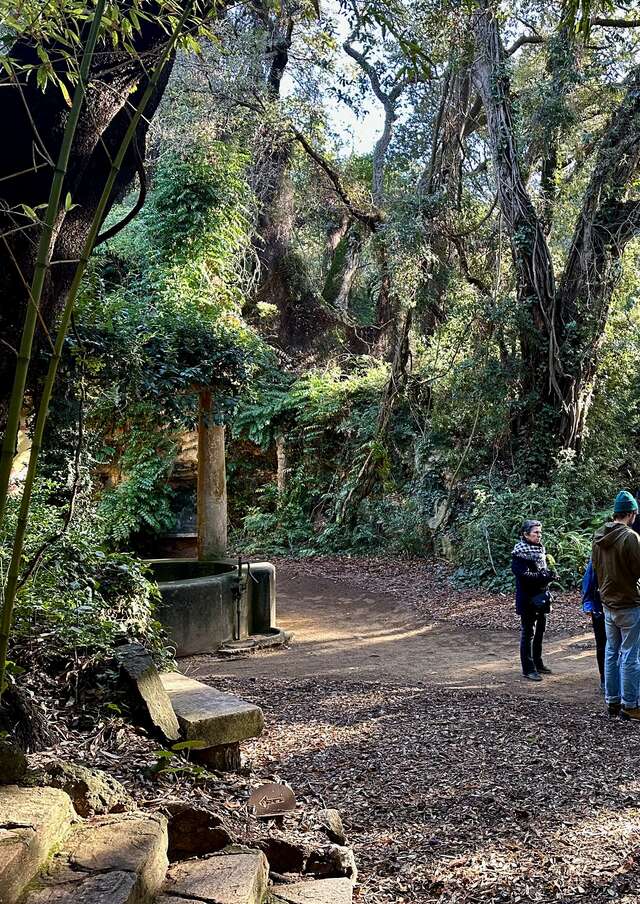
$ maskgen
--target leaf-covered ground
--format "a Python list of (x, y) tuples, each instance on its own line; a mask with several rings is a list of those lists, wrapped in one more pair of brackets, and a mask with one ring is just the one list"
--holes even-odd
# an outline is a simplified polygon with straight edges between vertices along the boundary
[[(96, 726), (61, 731), (57, 755), (109, 769), (149, 808), (160, 808), (171, 796), (203, 805), (220, 816), (235, 841), (250, 841), (267, 831), (291, 841), (322, 844), (314, 814), (323, 806), (339, 808), (358, 861), (359, 877), (355, 898), (358, 904), (489, 904), (501, 902), (640, 902), (640, 725), (609, 720), (597, 691), (595, 664), (576, 595), (563, 602), (565, 621), (554, 619), (558, 637), (566, 630), (568, 650), (552, 680), (534, 686), (518, 677), (516, 624), (511, 598), (452, 592), (440, 572), (420, 563), (328, 559), (282, 563), (279, 572), (283, 624), (296, 613), (307, 631), (289, 651), (265, 654), (230, 663), (204, 657), (183, 663), (218, 688), (231, 691), (264, 707), (267, 727), (261, 739), (243, 745), (248, 768), (239, 775), (204, 775), (171, 761), (178, 771), (152, 777), (156, 743), (103, 709)], [(478, 644), (477, 659), (482, 660), (500, 638), (509, 652), (506, 667), (513, 677), (486, 685), (442, 684), (425, 663), (424, 670), (389, 669), (389, 659), (413, 642), (412, 621), (424, 624), (435, 610), (448, 627), (419, 637), (418, 652), (443, 643), (451, 647), (440, 656), (455, 677), (461, 647)], [(258, 825), (245, 811), (250, 789), (270, 780), (286, 780), (298, 796), (299, 810), (280, 827)], [(388, 652), (367, 654), (366, 631), (375, 636), (383, 616), (391, 620), (381, 646)], [(345, 661), (327, 672), (326, 656)], [(491, 627), (490, 644), (481, 645), (483, 627)], [(348, 647), (352, 629), (358, 631), (357, 646)], [(581, 644), (574, 645), (576, 625), (582, 633)], [(326, 628), (327, 643), (315, 636)]]
[(624, 900), (628, 904), (640, 900), (640, 726), (608, 719), (603, 710), (579, 700), (571, 704), (478, 692), (437, 691), (342, 682), (215, 680), (265, 708), (268, 730), (248, 751), (258, 772), (275, 767), (297, 792), (341, 809), (360, 869), (359, 902), (407, 902), (461, 903)]

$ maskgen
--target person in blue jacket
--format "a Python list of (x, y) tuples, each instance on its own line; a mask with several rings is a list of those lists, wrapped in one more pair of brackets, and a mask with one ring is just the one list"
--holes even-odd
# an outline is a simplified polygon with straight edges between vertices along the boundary
[(547, 567), (546, 552), (542, 542), (542, 523), (535, 520), (526, 520), (522, 526), (520, 536), (512, 551), (511, 569), (515, 577), (516, 589), (515, 599), (516, 611), (521, 617), (520, 655), (523, 677), (533, 681), (542, 681), (542, 674), (551, 674), (551, 670), (544, 665), (542, 658), (542, 645), (547, 615), (550, 610), (550, 595), (547, 589), (550, 582), (557, 576)]
[(596, 656), (602, 690), (604, 693), (604, 669), (606, 642), (606, 632), (604, 614), (597, 579), (591, 558), (589, 558), (582, 582), (582, 603), (583, 611), (590, 615), (596, 644)]

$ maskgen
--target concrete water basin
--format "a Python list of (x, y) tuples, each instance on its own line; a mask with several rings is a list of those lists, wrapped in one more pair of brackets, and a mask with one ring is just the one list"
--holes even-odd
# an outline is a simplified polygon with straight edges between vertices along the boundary
[(214, 651), (227, 642), (244, 640), (255, 634), (270, 634), (276, 627), (276, 595), (275, 566), (266, 562), (243, 564), (239, 571), (237, 562), (225, 559), (206, 561), (194, 559), (172, 558), (147, 560), (159, 588), (162, 600), (158, 608), (158, 617), (176, 648), (176, 656), (186, 656)]

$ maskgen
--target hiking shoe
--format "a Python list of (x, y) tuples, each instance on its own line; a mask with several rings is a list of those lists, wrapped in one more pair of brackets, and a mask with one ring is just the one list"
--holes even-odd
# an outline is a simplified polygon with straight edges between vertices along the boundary
[(536, 670), (536, 672), (523, 673), (523, 677), (529, 680), (539, 682), (543, 680), (540, 674)]
[(553, 674), (552, 670), (544, 665), (539, 665), (541, 666), (537, 666), (537, 672), (540, 674), (545, 675), (545, 674), (549, 675)]
[(627, 720), (640, 721), (640, 707), (636, 707), (632, 708), (620, 708), (620, 715), (623, 719)]
[(621, 703), (608, 703), (607, 708), (608, 714), (610, 718), (615, 718), (620, 715), (622, 710)]

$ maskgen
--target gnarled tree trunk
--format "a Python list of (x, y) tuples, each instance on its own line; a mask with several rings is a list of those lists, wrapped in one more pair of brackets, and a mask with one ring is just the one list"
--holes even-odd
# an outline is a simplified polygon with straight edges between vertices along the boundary
[[(115, 153), (123, 140), (131, 113), (149, 84), (149, 73), (160, 57), (168, 36), (157, 21), (140, 20), (141, 28), (132, 38), (137, 57), (126, 52), (103, 51), (95, 56), (90, 75), (90, 85), (80, 119), (63, 188), (63, 197), (69, 194), (74, 206), (61, 211), (54, 229), (54, 251), (41, 302), (36, 350), (48, 347), (50, 334), (64, 301)], [(0, 334), (4, 340), (0, 357), (0, 430), (4, 424), (28, 296), (26, 286), (31, 283), (40, 228), (38, 223), (23, 225), (26, 219), (18, 213), (21, 204), (35, 209), (47, 200), (53, 172), (46, 159), (56, 160), (68, 109), (60, 90), (49, 82), (43, 92), (34, 79), (18, 75), (19, 80), (2, 85), (3, 113), (11, 126), (11, 140), (3, 142), (0, 152), (0, 295), (4, 300), (0, 308)], [(171, 67), (167, 65), (137, 130), (137, 137), (120, 170), (112, 203), (142, 165), (146, 131), (166, 86)], [(22, 40), (13, 46), (10, 53), (19, 74), (22, 66), (40, 64), (34, 44)], [(32, 391), (39, 375), (31, 370), (30, 381)], [(48, 47), (52, 59), (56, 58), (56, 47)]]
[(543, 219), (536, 212), (523, 177), (517, 149), (505, 57), (493, 4), (485, 1), (472, 17), (475, 45), (473, 80), (484, 106), (496, 180), (498, 201), (510, 239), (513, 262), (517, 276), (517, 294), (521, 315), (520, 341), (522, 358), (521, 427), (530, 445), (536, 444), (543, 454), (537, 459), (542, 473), (548, 472), (549, 456), (561, 448), (580, 450), (597, 367), (597, 351), (601, 344), (622, 254), (628, 241), (640, 232), (640, 202), (627, 200), (628, 189), (640, 169), (640, 66), (630, 74), (625, 97), (613, 115), (598, 148), (595, 166), (583, 202), (559, 286), (546, 238), (548, 210)]

